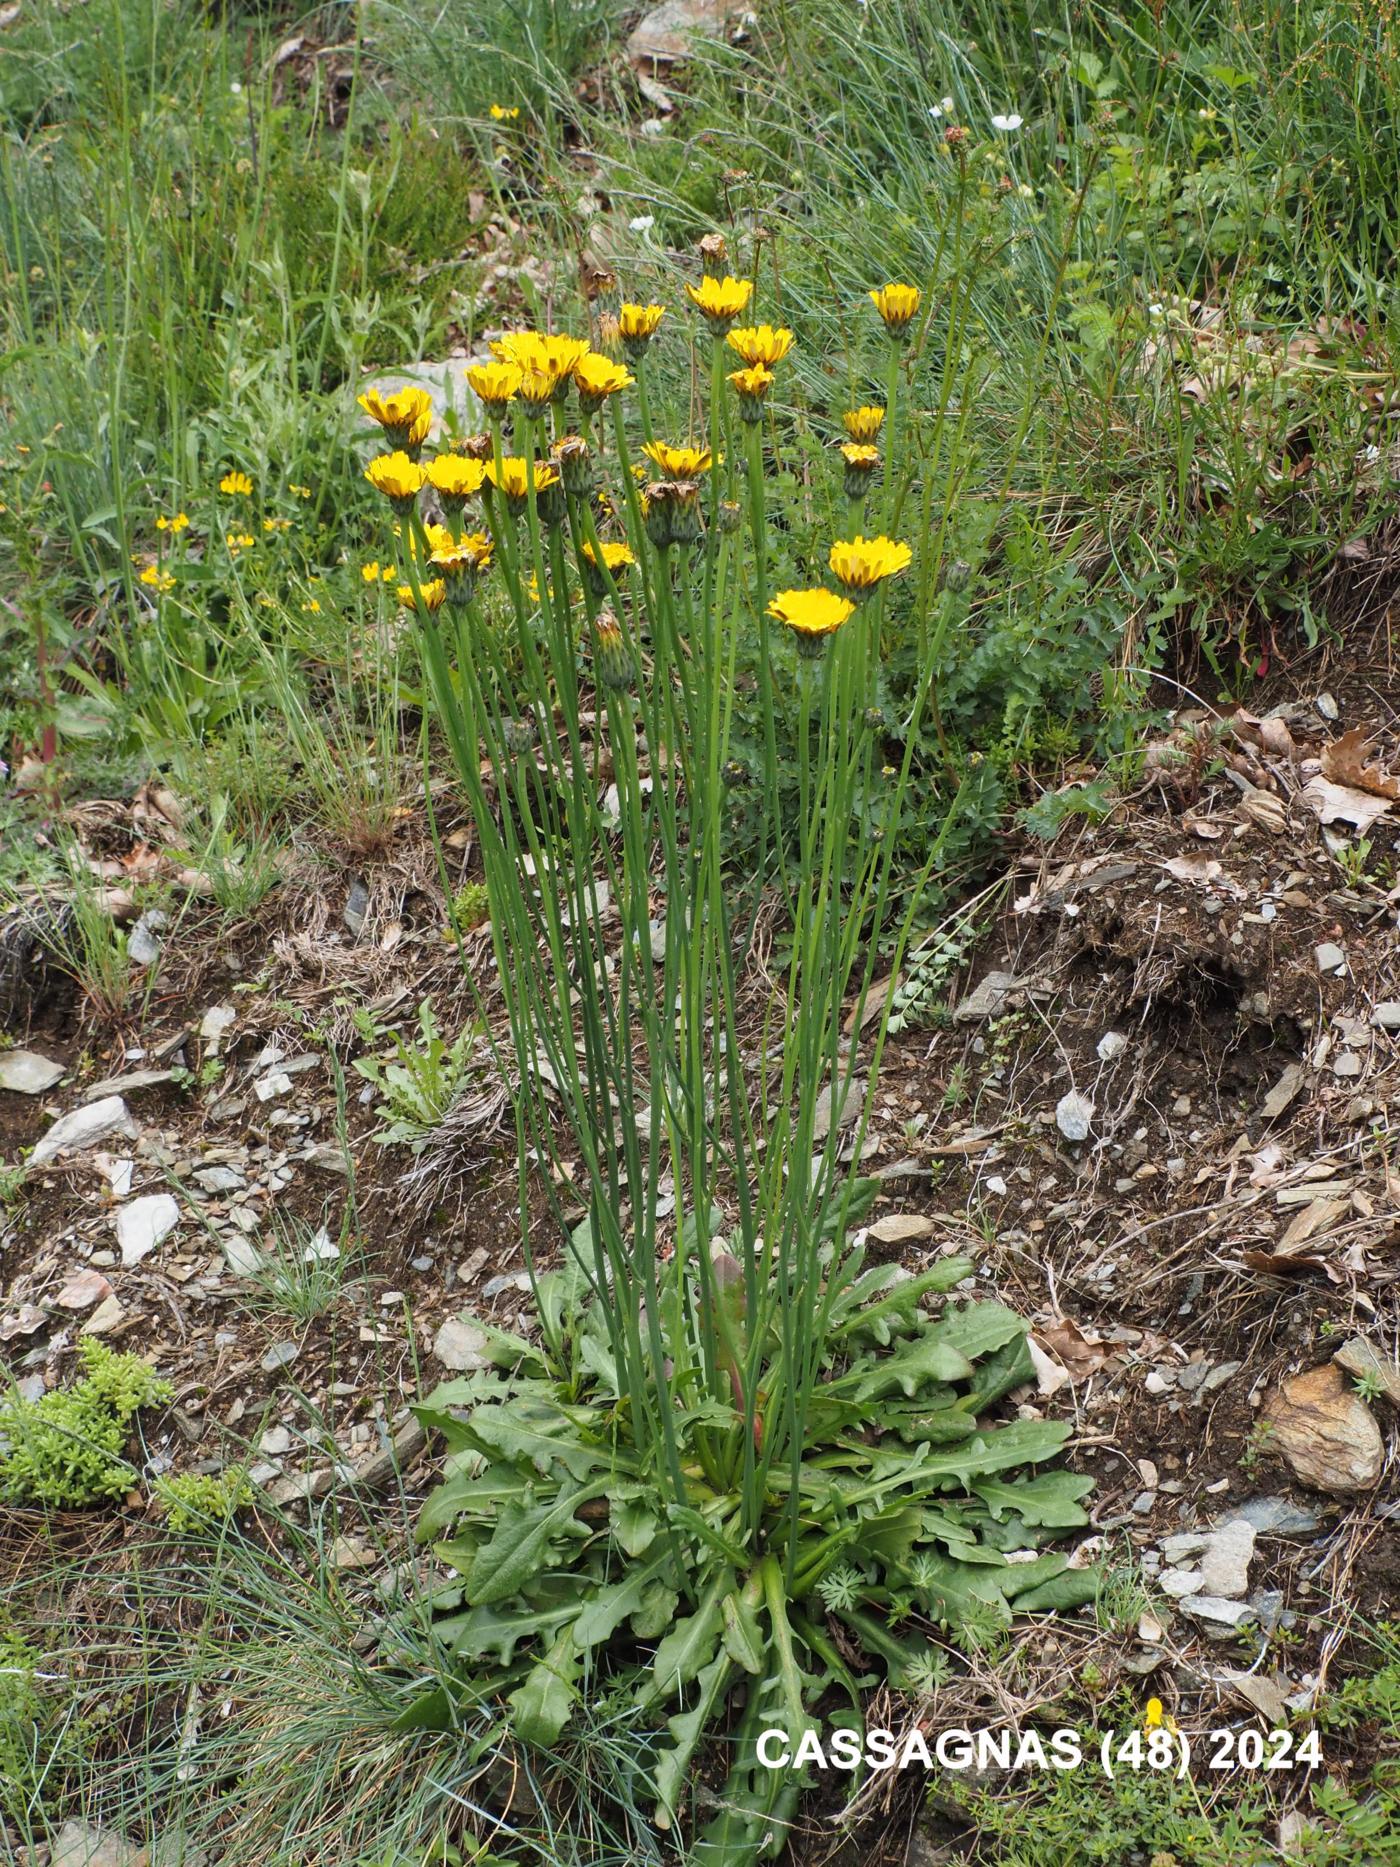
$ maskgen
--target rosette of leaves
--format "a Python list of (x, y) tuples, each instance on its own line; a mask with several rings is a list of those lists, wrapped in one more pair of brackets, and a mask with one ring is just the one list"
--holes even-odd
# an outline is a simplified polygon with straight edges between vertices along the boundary
[[(986, 1637), (1022, 1614), (1072, 1608), (1095, 1596), (1099, 1577), (1047, 1546), (1088, 1521), (1080, 1501), (1092, 1482), (1063, 1470), (1037, 1471), (1059, 1454), (1071, 1429), (1061, 1422), (989, 1419), (992, 1404), (1033, 1375), (1023, 1321), (999, 1302), (943, 1300), (973, 1269), (957, 1258), (911, 1278), (895, 1266), (857, 1267), (834, 1311), (800, 1462), (767, 1471), (758, 1534), (743, 1537), (745, 1460), (730, 1487), (715, 1484), (707, 1446), (737, 1415), (702, 1395), (675, 1420), (689, 1495), (677, 1504), (634, 1452), (602, 1314), (585, 1272), (589, 1243), (581, 1227), (564, 1268), (538, 1279), (538, 1332), (529, 1340), (482, 1325), (493, 1366), (438, 1386), (415, 1411), (449, 1446), (445, 1478), (425, 1503), (418, 1534), (459, 1578), (434, 1595), (438, 1634), (461, 1667), (415, 1708), (418, 1721), (452, 1723), (455, 1708), (497, 1698), (518, 1741), (548, 1748), (562, 1737), (584, 1692), (629, 1700), (657, 1735), (644, 1761), (657, 1824), (667, 1829), (686, 1817), (686, 1790), (705, 1739), (723, 1737), (735, 1766), (694, 1857), (712, 1867), (738, 1867), (773, 1850), (803, 1785), (798, 1773), (759, 1767), (754, 1747), (763, 1728), (783, 1727), (795, 1745), (824, 1699), (826, 1715), (860, 1722), (864, 1692), (879, 1682), (916, 1692), (949, 1663), (936, 1635)], [(743, 1335), (737, 1302), (722, 1326), (727, 1341)]]

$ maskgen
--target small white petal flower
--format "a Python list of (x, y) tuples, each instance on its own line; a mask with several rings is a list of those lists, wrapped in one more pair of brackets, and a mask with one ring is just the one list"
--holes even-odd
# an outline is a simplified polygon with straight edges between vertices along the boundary
[(930, 118), (936, 120), (942, 117), (943, 113), (943, 109), (941, 105), (928, 106), (928, 114)]
[(633, 218), (629, 223), (630, 230), (640, 233), (650, 232), (655, 223), (655, 217), (651, 215), (644, 215)]
[(1022, 125), (1024, 120), (1022, 116), (1018, 114), (992, 115), (991, 124), (994, 130), (1003, 133), (1012, 133), (1018, 130)]

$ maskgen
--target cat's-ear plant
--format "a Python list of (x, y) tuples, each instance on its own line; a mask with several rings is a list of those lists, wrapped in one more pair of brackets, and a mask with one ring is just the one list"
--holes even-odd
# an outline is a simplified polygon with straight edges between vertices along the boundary
[[(707, 439), (679, 446), (654, 435), (645, 384), (662, 307), (624, 304), (618, 322), (631, 370), (566, 336), (513, 332), (469, 375), (490, 427), (466, 459), (419, 461), (426, 432), (368, 408), (400, 445), (367, 469), (398, 515), (435, 719), (476, 824), (517, 1091), (521, 1216), (540, 1326), (532, 1341), (489, 1332), (495, 1369), (440, 1388), (421, 1411), (449, 1437), (451, 1467), (423, 1522), (462, 1581), (439, 1599), (467, 1694), (505, 1693), (516, 1735), (547, 1744), (563, 1729), (587, 1673), (668, 1715), (648, 1760), (659, 1822), (682, 1819), (686, 1767), (704, 1735), (730, 1721), (736, 1684), (749, 1683), (726, 1808), (705, 1842), (712, 1860), (751, 1860), (779, 1834), (797, 1779), (757, 1768), (752, 1744), (770, 1722), (797, 1736), (833, 1683), (860, 1705), (843, 1653), (859, 1644), (898, 1682), (927, 1654), (929, 1631), (1085, 1596), (1060, 1555), (1008, 1567), (1001, 1554), (1081, 1521), (1082, 1482), (1062, 1474), (1017, 1488), (1000, 1475), (1057, 1452), (1066, 1430), (1040, 1421), (987, 1429), (978, 1415), (1027, 1373), (1023, 1325), (999, 1304), (924, 1309), (971, 1271), (949, 1259), (918, 1277), (864, 1263), (857, 1227), (874, 1187), (857, 1172), (885, 1037), (883, 1015), (858, 1053), (878, 949), (901, 954), (908, 922), (891, 925), (896, 851), (929, 675), (915, 689), (900, 766), (885, 770), (870, 724), (885, 586), (911, 563), (910, 546), (883, 535), (835, 540), (828, 554), (834, 583), (768, 594), (766, 404), (793, 333), (766, 325), (736, 328), (754, 290), (714, 252), (691, 295), (710, 351)], [(767, 827), (756, 851), (731, 847), (729, 783), (740, 657), (756, 652), (765, 723)], [(788, 962), (762, 999), (748, 976), (732, 874), (757, 858), (788, 933)], [(795, 696), (799, 810), (780, 823), (774, 695)], [(531, 1228), (534, 1188), (561, 1218), (559, 1186), (587, 1202), (583, 1224)], [(747, 458), (748, 536), (721, 478), (738, 442)], [(876, 300), (887, 324), (912, 317), (918, 292), (889, 286)], [(883, 784), (884, 822), (872, 836), (857, 807)], [(438, 491), (449, 526), (424, 517), (425, 487)], [(879, 432), (876, 410), (850, 416), (853, 437)], [(479, 495), (485, 524), (464, 533), (464, 505)], [(944, 831), (929, 826), (930, 868)], [(642, 435), (626, 419), (634, 388)]]

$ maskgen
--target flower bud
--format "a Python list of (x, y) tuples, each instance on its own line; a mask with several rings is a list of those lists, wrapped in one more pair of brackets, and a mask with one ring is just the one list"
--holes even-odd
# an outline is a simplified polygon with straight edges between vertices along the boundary
[(550, 451), (551, 459), (559, 471), (565, 493), (569, 496), (587, 498), (593, 492), (594, 478), (591, 451), (586, 440), (579, 436), (562, 437), (552, 445)]
[(632, 687), (635, 680), (635, 664), (616, 616), (611, 609), (603, 608), (594, 621), (594, 662), (600, 684), (615, 691), (623, 691)]

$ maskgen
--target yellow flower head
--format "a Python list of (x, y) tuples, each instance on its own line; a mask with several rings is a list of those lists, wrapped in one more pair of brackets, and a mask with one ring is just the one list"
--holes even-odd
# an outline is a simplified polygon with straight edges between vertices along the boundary
[(529, 331), (507, 333), (490, 344), (491, 353), (502, 362), (513, 364), (522, 371), (536, 371), (560, 378), (569, 375), (591, 348), (586, 340), (564, 335), (552, 335)]
[(219, 483), (219, 491), (228, 495), (251, 496), (253, 489), (251, 480), (247, 474), (238, 470), (232, 470), (223, 476)]
[(149, 565), (140, 574), (140, 583), (155, 589), (158, 593), (163, 594), (174, 588), (176, 580), (173, 575), (164, 571), (157, 565)]
[(641, 451), (653, 461), (669, 479), (688, 480), (708, 470), (713, 462), (709, 447), (675, 446), (659, 440), (644, 445)]
[(722, 280), (706, 276), (698, 286), (687, 283), (685, 289), (688, 296), (710, 323), (713, 330), (718, 334), (726, 330), (747, 307), (753, 291), (752, 280), (739, 280), (728, 274)]
[(819, 650), (824, 638), (839, 629), (854, 612), (854, 604), (848, 599), (822, 587), (802, 589), (791, 589), (778, 593), (769, 605), (768, 614), (793, 630), (804, 652)]
[(386, 394), (372, 388), (357, 399), (360, 407), (385, 430), (387, 438), (395, 448), (419, 447), (427, 439), (432, 423), (432, 399), (426, 390), (411, 386)]
[(490, 565), (494, 547), (492, 539), (484, 531), (468, 534), (434, 549), (429, 558), (430, 565), (450, 578), (485, 569)]
[(376, 489), (398, 506), (406, 506), (414, 500), (427, 480), (427, 470), (399, 450), (373, 459), (366, 470), (365, 476)]
[(515, 120), (520, 117), (521, 111), (519, 106), (504, 106), (499, 103), (492, 103), (489, 110), (489, 114), (492, 120), (498, 122)]
[(544, 409), (553, 401), (560, 385), (561, 379), (554, 371), (539, 370), (527, 368), (521, 372), (519, 393), (522, 401), (534, 409)]
[(655, 304), (642, 304), (626, 302), (620, 305), (617, 318), (618, 331), (630, 355), (637, 358), (645, 351), (666, 313), (666, 307)]
[(573, 375), (583, 409), (590, 411), (597, 408), (609, 397), (632, 385), (634, 379), (625, 367), (598, 352), (588, 351), (574, 367)]
[[(604, 541), (600, 545), (602, 563), (610, 573), (635, 564), (634, 554), (624, 542)], [(597, 564), (598, 558), (591, 542), (584, 542), (581, 547), (581, 555), (591, 565)]]
[(888, 331), (894, 336), (905, 330), (918, 310), (922, 295), (916, 286), (893, 282), (869, 293)]
[(360, 573), (363, 581), (369, 584), (385, 583), (395, 581), (398, 574), (395, 568), (388, 565), (382, 566), (375, 560), (362, 564)]
[(881, 431), (886, 412), (883, 406), (864, 405), (843, 413), (842, 420), (845, 431), (852, 441), (860, 443), (873, 443)]
[(912, 553), (908, 544), (894, 541), (883, 535), (869, 540), (859, 534), (850, 541), (838, 541), (830, 548), (829, 563), (831, 571), (848, 592), (863, 594), (874, 588), (879, 582), (904, 570), (911, 563)]
[(728, 332), (726, 342), (750, 367), (760, 365), (770, 368), (786, 356), (795, 341), (793, 331), (764, 324), (759, 326), (734, 328)]
[(515, 364), (496, 362), (472, 365), (466, 371), (468, 383), (481, 401), (490, 409), (501, 410), (518, 394), (522, 371)]
[(156, 523), (156, 530), (176, 533), (188, 527), (190, 522), (187, 514), (181, 511), (172, 518), (168, 518), (164, 515), (157, 516)]
[(728, 380), (733, 385), (739, 400), (742, 419), (755, 422), (762, 419), (763, 404), (775, 378), (771, 370), (761, 363), (729, 373)]
[(873, 445), (852, 442), (841, 445), (840, 451), (849, 468), (872, 470), (879, 465), (880, 457), (879, 450)]
[[(420, 585), (421, 594), (424, 607), (430, 611), (434, 611), (441, 607), (447, 596), (447, 586), (445, 580), (441, 578), (436, 578)], [(416, 607), (414, 591), (411, 585), (401, 583), (397, 590), (398, 601), (405, 607), (410, 608)]]
[[(528, 497), (530, 465), (523, 457), (505, 456), (498, 465), (494, 461), (486, 463), (486, 476), (490, 483), (511, 499), (523, 501)], [(559, 474), (555, 468), (541, 461), (533, 463), (533, 482), (537, 493), (559, 483)]]
[(436, 457), (427, 465), (427, 480), (446, 501), (460, 504), (480, 490), (485, 476), (484, 462), (452, 454), (444, 454)]

